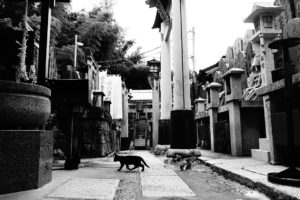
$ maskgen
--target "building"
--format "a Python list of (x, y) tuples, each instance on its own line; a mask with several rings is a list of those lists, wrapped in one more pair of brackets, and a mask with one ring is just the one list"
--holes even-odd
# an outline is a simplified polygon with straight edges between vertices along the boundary
[(152, 121), (153, 117), (152, 106), (152, 90), (131, 90), (130, 93), (131, 97), (128, 102), (129, 109), (128, 110), (128, 118), (129, 124), (128, 126), (129, 136), (131, 143), (131, 148), (140, 147), (150, 148), (152, 145), (152, 127), (153, 122)]

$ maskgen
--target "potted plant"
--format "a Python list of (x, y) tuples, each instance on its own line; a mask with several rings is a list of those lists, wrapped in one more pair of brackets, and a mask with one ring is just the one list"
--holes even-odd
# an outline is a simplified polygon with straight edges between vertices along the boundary
[[(13, 14), (14, 17), (2, 19), (0, 34), (1, 33), (1, 43), (6, 45), (2, 45), (0, 63), (1, 61), (0, 72), (0, 114), (0, 129), (6, 129), (17, 128), (30, 129), (43, 126), (47, 120), (50, 114), (50, 96), (51, 92), (48, 88), (35, 84), (36, 82), (35, 65), (26, 66), (28, 35), (28, 29), (29, 29), (27, 20), (28, 6), (28, 0), (24, 0), (24, 3), (13, 3), (9, 2), (10, 6), (17, 6)], [(21, 15), (23, 17), (17, 17)]]

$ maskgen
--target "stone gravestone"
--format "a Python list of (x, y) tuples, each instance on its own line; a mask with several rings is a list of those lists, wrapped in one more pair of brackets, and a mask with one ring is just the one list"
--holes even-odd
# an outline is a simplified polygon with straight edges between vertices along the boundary
[(243, 40), (243, 50), (245, 53), (248, 43), (250, 43), (250, 38), (254, 35), (255, 31), (253, 29), (250, 29), (246, 30)]
[[(288, 38), (295, 37), (299, 38), (300, 36), (300, 18), (295, 18), (291, 20), (285, 25), (285, 26), (283, 30), (283, 38)], [(290, 61), (293, 66), (295, 66), (295, 73), (298, 72), (300, 72), (300, 45), (297, 45), (297, 46), (290, 48)]]
[(234, 59), (236, 59), (237, 55), (240, 51), (243, 51), (243, 42), (242, 38), (237, 38), (234, 43), (233, 47), (233, 51)]
[(251, 72), (251, 66), (252, 60), (255, 55), (253, 51), (251, 42), (248, 42), (245, 49), (245, 69), (246, 73), (245, 73), (248, 77)]
[[(237, 53), (235, 60), (234, 66), (237, 68), (238, 68), (242, 69), (246, 71), (246, 57), (244, 53), (240, 51), (240, 52)], [(244, 73), (241, 75), (242, 87), (243, 89), (247, 88), (247, 75), (248, 74)]]
[(233, 48), (232, 47), (228, 47), (226, 51), (226, 58), (227, 60), (232, 59), (234, 59)]
[(235, 64), (235, 60), (233, 59), (228, 59), (227, 63), (228, 69), (229, 71), (229, 69), (234, 68)]
[(219, 62), (219, 67), (218, 65), (219, 71), (220, 71), (222, 75), (226, 73), (228, 70), (228, 66), (227, 66), (225, 58), (221, 58)]

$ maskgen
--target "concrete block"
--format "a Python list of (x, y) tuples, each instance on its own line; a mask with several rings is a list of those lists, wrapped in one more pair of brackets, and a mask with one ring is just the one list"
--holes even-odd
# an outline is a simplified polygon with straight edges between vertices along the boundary
[(0, 180), (2, 180), (0, 187), (0, 194), (3, 194), (38, 188), (51, 181), (52, 177), (53, 149), (53, 131), (33, 130), (24, 131), (16, 130), (0, 130)]
[(270, 147), (269, 140), (268, 138), (259, 138), (259, 149), (267, 151), (270, 151)]
[(270, 152), (268, 151), (257, 149), (252, 149), (251, 152), (252, 158), (258, 160), (266, 162), (269, 162), (270, 160)]

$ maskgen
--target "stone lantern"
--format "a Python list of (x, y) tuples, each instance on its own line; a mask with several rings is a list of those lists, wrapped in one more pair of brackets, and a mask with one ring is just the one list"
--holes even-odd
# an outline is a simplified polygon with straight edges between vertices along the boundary
[(151, 74), (151, 77), (153, 81), (152, 94), (153, 92), (152, 111), (152, 117), (153, 115), (152, 122), (153, 123), (152, 130), (152, 144), (154, 149), (158, 143), (159, 133), (159, 117), (160, 113), (159, 98), (159, 82), (160, 64), (161, 64), (160, 61), (158, 61), (154, 59), (153, 59), (147, 62), (147, 66), (149, 66), (149, 70)]
[(241, 77), (244, 72), (246, 72), (242, 69), (238, 68), (232, 68), (224, 74), (222, 78), (224, 79), (225, 83), (225, 98), (226, 102), (234, 100), (240, 100), (242, 97), (242, 82)]
[(204, 112), (205, 110), (205, 104), (206, 100), (200, 97), (194, 101), (195, 103), (196, 109), (196, 113)]
[(273, 40), (279, 37), (282, 32), (280, 29), (276, 29), (273, 23), (274, 18), (280, 14), (280, 13), (286, 9), (282, 6), (274, 6), (271, 2), (267, 3), (266, 2), (262, 3), (254, 3), (252, 11), (244, 21), (246, 23), (254, 23), (255, 33), (250, 39), (253, 45), (259, 46), (259, 52), (254, 52), (260, 59), (261, 72), (262, 78), (262, 85), (266, 85), (272, 82), (271, 72), (274, 68), (274, 63), (272, 51), (268, 48), (268, 44)]
[(102, 91), (96, 90), (94, 91), (93, 92), (93, 104), (94, 106), (99, 108), (103, 108), (104, 104), (104, 103), (103, 99), (105, 95)]
[(109, 113), (110, 113), (110, 110), (111, 100), (107, 99), (105, 100), (104, 101), (103, 107), (104, 111), (105, 111)]
[(148, 61), (147, 62), (147, 66), (149, 66), (149, 70), (151, 74), (152, 76), (153, 74), (154, 79), (158, 80), (159, 79), (160, 65), (160, 61), (157, 61), (157, 60), (153, 58), (152, 60)]

